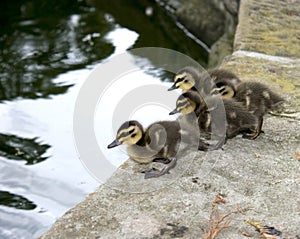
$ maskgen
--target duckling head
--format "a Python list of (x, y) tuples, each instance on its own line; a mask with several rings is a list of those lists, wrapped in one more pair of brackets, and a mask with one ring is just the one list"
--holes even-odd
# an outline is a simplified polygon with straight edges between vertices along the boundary
[(196, 80), (198, 77), (196, 70), (191, 67), (186, 67), (181, 70), (177, 72), (174, 78), (174, 84), (168, 89), (169, 91), (180, 88), (181, 89), (184, 91), (187, 91), (194, 87), (196, 83)]
[(176, 108), (168, 114), (172, 115), (178, 113), (185, 114), (183, 115), (189, 114), (193, 112), (195, 112), (196, 108), (201, 104), (201, 100), (199, 95), (197, 93), (190, 91), (185, 93), (184, 93), (178, 97), (177, 101), (176, 102)]
[(132, 121), (127, 121), (122, 124), (118, 130), (116, 137), (116, 138), (112, 143), (107, 146), (107, 148), (112, 148), (118, 146), (122, 144), (132, 145), (135, 144), (142, 138), (143, 134), (143, 128), (141, 124), (137, 121), (131, 120)]
[(217, 95), (222, 97), (223, 98), (233, 98), (235, 94), (235, 92), (232, 86), (228, 85), (222, 85), (220, 86), (216, 85), (216, 87), (211, 90), (210, 94), (213, 95)]

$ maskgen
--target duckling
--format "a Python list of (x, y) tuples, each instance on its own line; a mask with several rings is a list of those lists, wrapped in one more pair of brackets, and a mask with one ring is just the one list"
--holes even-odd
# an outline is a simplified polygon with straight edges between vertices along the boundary
[(233, 85), (239, 84), (240, 80), (233, 72), (223, 69), (211, 69), (206, 72), (201, 72), (195, 68), (187, 66), (177, 72), (174, 78), (174, 83), (172, 87), (168, 89), (169, 91), (180, 88), (183, 92), (192, 91), (197, 91), (203, 96), (210, 94), (211, 90), (214, 88), (219, 88), (227, 84), (228, 81)]
[(188, 66), (183, 68), (177, 72), (174, 78), (174, 84), (168, 89), (169, 91), (180, 88), (184, 92), (191, 91), (195, 91), (200, 93), (201, 94), (205, 94), (210, 91), (211, 87), (211, 81), (208, 74), (205, 72), (201, 72), (195, 68), (190, 66)]
[(145, 164), (152, 162), (158, 162), (168, 164), (160, 171), (152, 169), (145, 171), (145, 178), (158, 177), (170, 172), (170, 169), (174, 168), (177, 160), (175, 156), (177, 155), (181, 138), (181, 130), (179, 122), (175, 121), (160, 121), (152, 124), (144, 130), (142, 125), (138, 121), (130, 120), (122, 124), (118, 130), (115, 140), (106, 147), (112, 148), (122, 144), (128, 144), (127, 152), (131, 159), (138, 163)]
[(198, 120), (198, 124), (201, 132), (212, 133), (219, 137), (219, 142), (211, 149), (217, 149), (222, 147), (226, 140), (234, 137), (239, 134), (243, 134), (243, 137), (248, 138), (248, 131), (252, 132), (257, 122), (257, 118), (245, 109), (242, 104), (230, 99), (223, 99), (217, 96), (208, 96), (203, 98), (195, 92), (189, 91), (179, 96), (176, 103), (176, 108), (169, 114), (181, 113), (189, 117), (190, 114), (196, 114)]
[[(225, 85), (230, 84), (230, 86), (234, 87), (240, 83), (241, 83), (241, 80), (231, 71), (223, 69), (210, 69), (209, 68), (208, 73), (213, 81), (213, 82), (212, 86), (210, 90), (215, 87), (221, 87)], [(225, 91), (224, 94), (221, 94), (221, 97), (226, 97)], [(209, 93), (210, 95), (210, 92)]]
[(255, 139), (259, 136), (262, 131), (263, 120), (263, 116), (268, 112), (275, 109), (284, 102), (283, 98), (274, 92), (265, 85), (261, 83), (257, 82), (249, 81), (241, 82), (237, 85), (233, 85), (229, 82), (226, 84), (218, 88), (212, 89), (211, 94), (220, 94), (229, 98), (232, 98), (238, 102), (242, 103), (250, 113), (254, 114), (258, 119), (257, 125), (255, 130), (252, 135), (248, 135), (251, 139)]

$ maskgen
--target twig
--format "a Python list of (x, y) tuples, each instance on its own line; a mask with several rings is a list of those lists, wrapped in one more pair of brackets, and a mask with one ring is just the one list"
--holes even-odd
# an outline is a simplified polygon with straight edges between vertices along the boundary
[(218, 208), (218, 204), (223, 203), (221, 204), (226, 204), (226, 200), (219, 194), (218, 194), (212, 203), (212, 207), (210, 215), (209, 223), (209, 227), (208, 231), (205, 232), (204, 237), (206, 239), (215, 239), (221, 231), (229, 227), (230, 227), (231, 221), (228, 217), (233, 214), (240, 213), (244, 214), (247, 209), (242, 210), (242, 209), (237, 206), (237, 210), (228, 213), (221, 216), (220, 215)]

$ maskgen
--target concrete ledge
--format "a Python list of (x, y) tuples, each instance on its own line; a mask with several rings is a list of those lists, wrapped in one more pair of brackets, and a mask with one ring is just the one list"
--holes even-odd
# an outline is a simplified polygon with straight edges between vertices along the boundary
[[(293, 238), (300, 233), (299, 228), (300, 219), (299, 214), (300, 210), (299, 163), (295, 157), (295, 153), (299, 151), (299, 120), (272, 117), (268, 117), (265, 122), (264, 129), (266, 133), (255, 142), (239, 138), (228, 141), (223, 151), (210, 152), (206, 155), (200, 152), (182, 176), (162, 189), (151, 193), (128, 193), (115, 190), (106, 185), (102, 185), (84, 201), (69, 211), (53, 225), (50, 231), (40, 238), (177, 238), (172, 236), (176, 232), (176, 228), (169, 227), (167, 223), (189, 228), (182, 234), (182, 238), (203, 238), (204, 231), (208, 229), (209, 215), (211, 204), (216, 194), (221, 193), (228, 202), (220, 208), (222, 214), (235, 210), (237, 204), (242, 208), (250, 208), (246, 215), (240, 214), (235, 215), (232, 219), (231, 227), (223, 231), (220, 238), (241, 239), (241, 232), (247, 232), (256, 238), (260, 238), (244, 220), (250, 218), (267, 223), (283, 231), (285, 238)], [(185, 163), (185, 157), (178, 162), (180, 168)], [(121, 169), (115, 173), (114, 178), (123, 173)], [(160, 178), (152, 180), (152, 183), (160, 182)]]
[[(250, 226), (243, 221), (248, 218), (263, 222), (283, 232), (283, 238), (294, 239), (300, 237), (300, 188), (299, 165), (296, 154), (300, 152), (300, 109), (299, 74), (300, 70), (299, 59), (300, 50), (299, 37), (299, 20), (300, 4), (293, 0), (278, 1), (270, 0), (259, 1), (249, 0), (241, 0), (238, 29), (235, 40), (235, 52), (223, 62), (222, 67), (234, 70), (244, 80), (259, 80), (285, 96), (287, 100), (286, 111), (276, 116), (267, 116), (263, 128), (265, 132), (255, 142), (237, 137), (228, 141), (223, 150), (206, 153), (201, 152), (191, 153), (180, 159), (176, 168), (169, 177), (175, 177), (167, 183), (163, 182), (160, 177), (147, 182), (149, 188), (154, 185), (152, 192), (146, 193), (128, 193), (126, 186), (131, 182), (126, 180), (125, 172), (135, 172), (143, 168), (129, 161), (120, 168), (110, 180), (123, 178), (122, 191), (117, 190), (110, 186), (122, 182), (110, 181), (100, 187), (83, 201), (60, 218), (42, 238), (162, 238), (203, 238), (204, 232), (208, 229), (211, 204), (217, 194), (221, 193), (228, 202), (220, 207), (220, 214), (235, 210), (237, 204), (242, 208), (250, 208), (245, 214), (235, 214), (231, 219), (231, 226), (221, 232), (219, 238), (232, 239), (245, 238), (241, 233), (246, 232), (255, 238), (259, 238), (259, 234)], [(159, 183), (165, 183), (163, 188), (154, 190)]]

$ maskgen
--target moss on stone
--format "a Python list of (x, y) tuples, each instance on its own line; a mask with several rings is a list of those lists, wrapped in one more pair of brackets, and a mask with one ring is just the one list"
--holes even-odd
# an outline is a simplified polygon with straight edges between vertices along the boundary
[(279, 1), (267, 0), (263, 1), (259, 4), (254, 0), (247, 1), (242, 1), (239, 16), (239, 24), (236, 36), (235, 45), (235, 50), (242, 50), (258, 52), (276, 56), (295, 57), (300, 57), (300, 19), (299, 15), (300, 9), (300, 5), (293, 1), (286, 0), (284, 1)]

